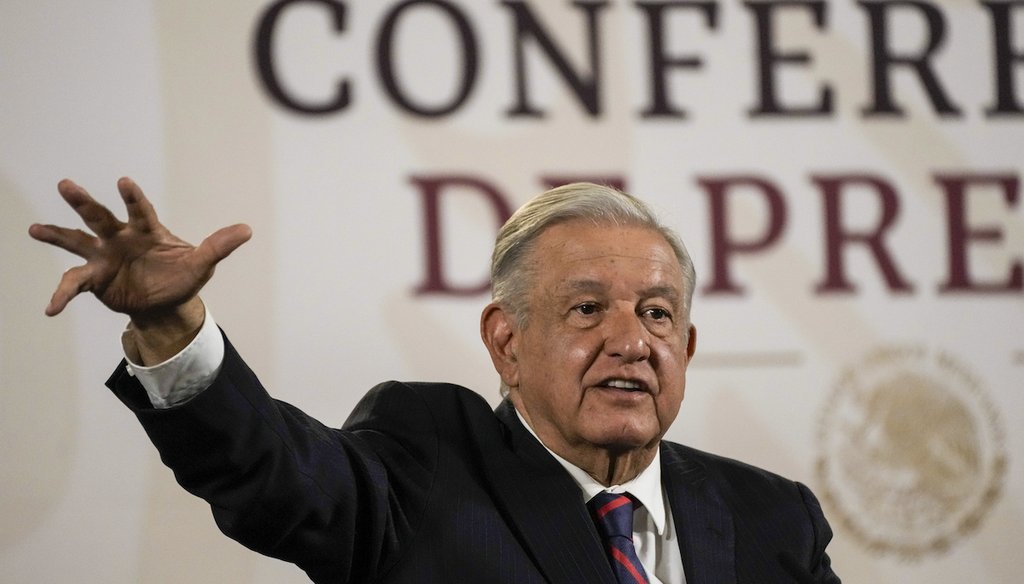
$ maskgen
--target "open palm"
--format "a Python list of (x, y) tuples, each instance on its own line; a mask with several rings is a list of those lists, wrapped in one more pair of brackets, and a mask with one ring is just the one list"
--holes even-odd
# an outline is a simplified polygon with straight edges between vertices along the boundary
[(94, 200), (83, 188), (69, 180), (60, 181), (58, 191), (93, 233), (51, 225), (31, 225), (29, 232), (33, 238), (64, 249), (85, 259), (85, 263), (65, 272), (46, 309), (46, 315), (59, 314), (76, 295), (89, 291), (111, 310), (130, 315), (134, 320), (160, 316), (161, 312), (170, 311), (192, 299), (212, 276), (216, 265), (251, 237), (250, 227), (240, 224), (220, 229), (208, 237), (197, 247), (178, 238), (159, 222), (155, 210), (142, 191), (131, 179), (123, 178), (116, 183), (128, 213), (128, 222), (122, 222), (108, 209)]

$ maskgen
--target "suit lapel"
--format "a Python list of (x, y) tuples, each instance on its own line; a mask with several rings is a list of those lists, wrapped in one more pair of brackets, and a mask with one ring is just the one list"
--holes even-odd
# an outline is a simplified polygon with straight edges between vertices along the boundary
[(735, 533), (731, 514), (719, 495), (702, 462), (689, 456), (676, 445), (670, 445), (663, 442), (661, 446), (662, 466), (662, 481), (669, 499), (683, 561), (687, 584), (735, 584)]
[(616, 584), (595, 529), (582, 501), (579, 487), (564, 469), (522, 425), (515, 413), (513, 406), (506, 399), (495, 412), (505, 427), (504, 447), (482, 452), (481, 462), (502, 512), (548, 580), (553, 583)]
[[(550, 583), (616, 584), (592, 522), (582, 502), (579, 487), (560, 465), (520, 422), (512, 405), (506, 399), (495, 411), (505, 430), (502, 447), (481, 450), (481, 462), (502, 512)], [(719, 494), (702, 461), (689, 455), (684, 448), (662, 442), (662, 480), (670, 505), (683, 561), (687, 584), (735, 584), (735, 535), (732, 515)]]

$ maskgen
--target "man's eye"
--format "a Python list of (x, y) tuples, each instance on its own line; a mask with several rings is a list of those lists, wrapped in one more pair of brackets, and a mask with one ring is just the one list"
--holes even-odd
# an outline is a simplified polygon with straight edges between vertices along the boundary
[(574, 309), (579, 313), (583, 315), (592, 315), (598, 312), (598, 306), (593, 303), (586, 303), (578, 305)]
[(659, 308), (650, 308), (644, 312), (652, 319), (658, 321), (671, 319), (671, 314), (667, 310)]

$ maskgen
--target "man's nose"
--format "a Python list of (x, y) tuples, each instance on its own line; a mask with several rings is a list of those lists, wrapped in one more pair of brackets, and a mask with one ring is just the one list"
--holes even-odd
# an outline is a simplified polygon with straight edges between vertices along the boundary
[(640, 316), (630, 311), (610, 311), (605, 320), (605, 337), (604, 350), (610, 356), (622, 359), (628, 362), (645, 361), (650, 355), (649, 332), (641, 320)]

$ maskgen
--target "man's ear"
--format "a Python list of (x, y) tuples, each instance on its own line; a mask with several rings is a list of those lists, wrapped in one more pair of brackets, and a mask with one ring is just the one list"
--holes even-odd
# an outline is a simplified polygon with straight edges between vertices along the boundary
[(697, 342), (697, 330), (695, 326), (691, 324), (689, 328), (688, 334), (687, 353), (687, 359), (688, 361), (692, 359), (695, 353)]
[(519, 382), (519, 372), (517, 355), (519, 338), (519, 331), (514, 318), (503, 306), (492, 302), (484, 308), (481, 317), (480, 329), (481, 337), (490, 355), (493, 365), (504, 383), (510, 387), (516, 387)]

